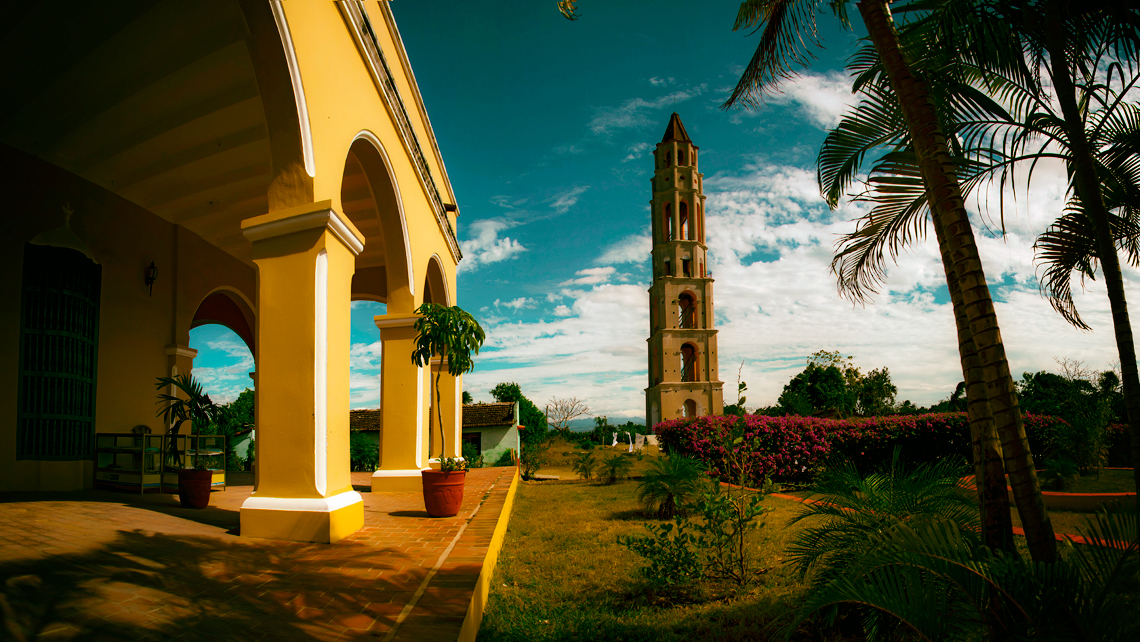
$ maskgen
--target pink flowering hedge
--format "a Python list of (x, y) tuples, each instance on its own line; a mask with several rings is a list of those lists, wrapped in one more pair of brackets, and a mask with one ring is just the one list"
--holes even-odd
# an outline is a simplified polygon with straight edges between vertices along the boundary
[[(833, 456), (846, 456), (862, 469), (878, 468), (888, 463), (896, 445), (901, 446), (903, 457), (909, 462), (934, 461), (947, 456), (957, 456), (968, 462), (971, 458), (968, 421), (966, 412), (877, 417), (841, 420), (794, 416), (781, 417), (747, 416), (744, 440), (735, 447), (744, 456), (749, 477), (756, 481), (767, 477), (783, 480), (808, 479), (813, 471)], [(735, 421), (736, 417), (707, 416), (665, 421), (653, 427), (667, 451), (690, 455), (704, 462), (715, 476), (726, 477), (724, 436)], [(1040, 451), (1040, 436), (1047, 427), (1061, 420), (1042, 415), (1025, 415), (1026, 432), (1036, 453)]]

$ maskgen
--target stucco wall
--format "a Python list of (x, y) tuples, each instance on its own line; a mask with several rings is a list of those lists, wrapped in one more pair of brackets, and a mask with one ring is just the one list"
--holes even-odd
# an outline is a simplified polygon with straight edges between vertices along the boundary
[[(154, 378), (170, 373), (165, 347), (176, 342), (185, 344), (194, 307), (211, 290), (222, 286), (253, 293), (254, 269), (193, 235), (89, 182), (25, 154), (0, 145), (0, 163), (8, 206), (0, 215), (4, 234), (0, 234), (0, 294), (7, 303), (0, 307), (0, 490), (60, 490), (90, 487), (93, 472), (91, 461), (48, 462), (16, 460), (16, 436), (20, 311), (24, 243), (40, 233), (63, 225), (65, 204), (73, 210), (70, 226), (102, 265), (95, 422), (97, 432), (128, 432), (135, 425), (148, 425), (157, 433), (161, 427), (156, 415)], [(144, 282), (145, 270), (153, 260), (159, 272), (151, 296)]]

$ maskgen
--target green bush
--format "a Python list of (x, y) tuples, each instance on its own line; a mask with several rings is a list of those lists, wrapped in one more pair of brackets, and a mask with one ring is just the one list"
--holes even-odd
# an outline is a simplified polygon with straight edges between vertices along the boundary
[(669, 457), (659, 458), (650, 464), (639, 485), (637, 492), (637, 499), (650, 510), (655, 510), (659, 519), (671, 519), (679, 514), (684, 515), (686, 506), (700, 490), (703, 470), (698, 461), (689, 457), (678, 455)]
[(587, 480), (591, 479), (593, 472), (598, 462), (594, 459), (595, 454), (593, 450), (575, 455), (577, 459), (574, 463), (572, 469), (577, 474), (583, 479)]
[(379, 467), (379, 449), (378, 444), (374, 442), (361, 431), (352, 431), (350, 435), (350, 462), (352, 471), (361, 472), (373, 472)]
[(612, 485), (625, 478), (628, 474), (633, 462), (628, 458), (620, 454), (614, 454), (603, 459), (602, 464), (602, 479), (606, 485)]
[(511, 466), (515, 464), (514, 460), (510, 451), (511, 450), (504, 450), (494, 464), (494, 466), (498, 467), (507, 466)]
[(549, 441), (547, 441), (532, 443), (524, 443), (521, 448), (521, 452), (519, 456), (519, 462), (521, 469), (523, 479), (533, 479), (538, 470), (546, 464), (546, 454), (549, 447)]
[(462, 457), (467, 463), (469, 468), (481, 468), (485, 466), (483, 456), (478, 447), (469, 443), (462, 443)]

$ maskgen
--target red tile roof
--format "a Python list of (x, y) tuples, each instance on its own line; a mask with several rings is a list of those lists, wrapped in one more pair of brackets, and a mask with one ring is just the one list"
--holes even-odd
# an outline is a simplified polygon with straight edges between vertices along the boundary
[(381, 409), (361, 409), (350, 411), (350, 431), (357, 431), (380, 430), (382, 413)]
[(462, 427), (476, 427), (507, 426), (515, 425), (515, 402), (507, 402), (503, 403), (471, 404), (463, 405)]

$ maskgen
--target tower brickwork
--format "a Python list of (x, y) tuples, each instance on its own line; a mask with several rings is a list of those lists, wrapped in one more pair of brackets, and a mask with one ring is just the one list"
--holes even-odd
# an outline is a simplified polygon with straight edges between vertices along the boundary
[(649, 427), (663, 420), (692, 416), (719, 414), (723, 413), (723, 383), (718, 379), (716, 331), (714, 327), (713, 280), (707, 276), (707, 247), (705, 243), (703, 176), (698, 170), (698, 148), (690, 139), (678, 115), (673, 112), (663, 138), (654, 151), (654, 172), (652, 180), (652, 285), (650, 289), (649, 379), (646, 394), (646, 416)]

